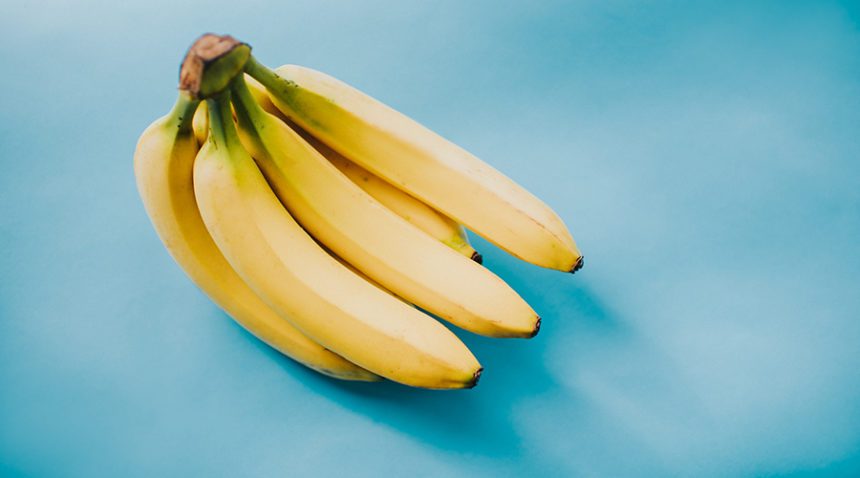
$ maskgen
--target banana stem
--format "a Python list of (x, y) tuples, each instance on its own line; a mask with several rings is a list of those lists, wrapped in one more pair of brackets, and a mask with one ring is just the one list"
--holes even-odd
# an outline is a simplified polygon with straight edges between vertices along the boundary
[(231, 85), (232, 100), (240, 127), (252, 131), (255, 135), (259, 137), (259, 132), (264, 126), (263, 118), (266, 113), (254, 98), (243, 76), (244, 75), (238, 75)]
[(223, 147), (227, 148), (242, 147), (239, 138), (232, 116), (232, 111), (230, 105), (230, 90), (228, 89), (217, 95), (206, 100), (209, 114), (209, 141), (216, 147)]
[(180, 134), (193, 133), (193, 120), (194, 114), (200, 104), (200, 100), (194, 98), (192, 94), (185, 90), (180, 90), (178, 97), (172, 109), (169, 114), (170, 122), (171, 127), (176, 127)]
[(296, 85), (292, 82), (280, 76), (275, 72), (258, 61), (253, 55), (250, 55), (244, 65), (245, 72), (258, 81), (268, 90), (275, 94), (280, 98), (285, 99), (289, 98), (292, 94), (292, 90)]

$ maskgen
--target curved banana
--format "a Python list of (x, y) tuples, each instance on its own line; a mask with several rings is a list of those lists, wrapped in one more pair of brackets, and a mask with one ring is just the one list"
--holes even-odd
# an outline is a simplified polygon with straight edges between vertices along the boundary
[(242, 79), (238, 78), (233, 87), (234, 106), (239, 123), (239, 134), (245, 147), (256, 160), (275, 192), (293, 216), (320, 242), (386, 288), (404, 299), (469, 331), (495, 337), (530, 337), (537, 333), (540, 319), (522, 298), (502, 280), (487, 269), (447, 247), (400, 217), (358, 187), (282, 121), (259, 108)]
[(480, 365), (462, 342), (439, 322), (387, 294), (348, 270), (329, 255), (299, 226), (278, 200), (253, 160), (243, 148), (232, 121), (228, 95), (224, 94), (216, 100), (209, 100), (210, 124), (209, 140), (198, 154), (194, 168), (194, 189), (203, 219), (215, 241), (230, 263), (249, 285), (274, 308), (310, 337), (358, 365), (387, 378), (408, 385), (430, 388), (462, 388), (474, 386), (481, 371)]
[[(373, 197), (400, 216), (443, 243), (480, 264), (483, 258), (470, 243), (466, 232), (463, 226), (419, 200), (394, 186), (341, 155), (305, 131), (288, 123), (298, 133), (351, 180)], [(254, 98), (263, 110), (285, 121), (289, 121), (272, 102), (263, 86), (251, 76), (246, 74), (245, 79)]]
[(183, 90), (171, 113), (151, 124), (140, 137), (134, 157), (134, 165), (138, 189), (149, 216), (159, 236), (174, 259), (194, 282), (220, 307), (246, 329), (261, 340), (288, 356), (320, 372), (340, 379), (370, 381), (379, 380), (377, 376), (351, 363), (308, 338), (264, 304), (233, 270), (219, 251), (209, 234), (199, 214), (192, 184), (193, 164), (198, 147), (192, 127), (192, 119), (199, 103)]
[(582, 257), (562, 220), (543, 202), (492, 167), (413, 120), (354, 88), (318, 71), (294, 65), (285, 65), (272, 72), (251, 56), (245, 66), (245, 71), (265, 86), (273, 103), (292, 121), (346, 157), (457, 221), (517, 257), (543, 267), (573, 272), (582, 267)]

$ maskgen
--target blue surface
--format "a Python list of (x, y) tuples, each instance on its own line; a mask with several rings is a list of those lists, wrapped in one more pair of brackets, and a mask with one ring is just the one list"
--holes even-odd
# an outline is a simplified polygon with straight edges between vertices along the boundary
[[(3, 98), (0, 125), (0, 476), (453, 476), (644, 476), (859, 475), (860, 467), (860, 15), (856, 3), (808, 2), (583, 2), (496, 3), (426, 2), (419, 4), (257, 1), (245, 8), (173, 2), (49, 2), (6, 4), (0, 21)], [(575, 277), (538, 269), (508, 257), (481, 240), (475, 241), (490, 267), (511, 283), (545, 317), (541, 334), (532, 341), (496, 341), (462, 334), (487, 369), (479, 388), (463, 392), (426, 392), (389, 384), (342, 384), (317, 376), (262, 346), (209, 303), (173, 264), (149, 225), (133, 184), (132, 151), (140, 131), (173, 103), (179, 59), (192, 38), (207, 30), (231, 33), (252, 43), (263, 63), (301, 63), (334, 74), (406, 112), (479, 155), (541, 196), (566, 219), (587, 257), (585, 269)]]

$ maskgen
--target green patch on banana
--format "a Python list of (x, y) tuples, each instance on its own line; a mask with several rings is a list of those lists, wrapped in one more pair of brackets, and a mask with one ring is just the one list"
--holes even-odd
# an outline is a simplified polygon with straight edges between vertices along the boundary
[[(282, 112), (293, 121), (310, 124), (321, 130), (327, 130), (327, 126), (316, 119), (317, 115), (309, 114), (311, 109), (302, 100), (302, 94), (311, 94), (303, 89), (295, 82), (281, 76), (276, 72), (259, 62), (252, 55), (245, 65), (245, 72), (262, 84), (278, 101), (286, 105), (290, 111)], [(329, 98), (322, 98), (328, 102), (334, 104)], [(298, 114), (302, 115), (300, 119), (295, 117)]]

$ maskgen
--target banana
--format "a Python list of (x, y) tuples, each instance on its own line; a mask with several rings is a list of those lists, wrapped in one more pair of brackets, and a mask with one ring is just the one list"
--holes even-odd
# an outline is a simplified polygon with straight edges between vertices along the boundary
[(227, 262), (210, 236), (199, 214), (192, 184), (193, 165), (198, 146), (192, 126), (195, 110), (199, 102), (191, 98), (188, 92), (182, 91), (172, 111), (167, 115), (151, 124), (140, 137), (134, 156), (134, 167), (138, 189), (149, 216), (159, 236), (172, 256), (188, 275), (216, 304), (253, 335), (282, 353), (309, 367), (332, 377), (350, 380), (373, 381), (379, 377), (351, 363), (321, 346), (301, 333), (267, 306), (240, 278)]
[(429, 388), (462, 388), (474, 386), (481, 371), (479, 363), (462, 342), (439, 322), (393, 298), (345, 268), (316, 244), (280, 203), (253, 160), (243, 148), (232, 120), (228, 101), (229, 91), (214, 100), (209, 100), (209, 139), (197, 156), (194, 167), (194, 190), (203, 219), (214, 240), (236, 271), (273, 308), (292, 321), (295, 326), (322, 345), (370, 371), (403, 384)]
[(263, 86), (249, 75), (245, 74), (245, 79), (254, 98), (263, 110), (285, 121), (318, 151), (352, 181), (381, 203), (423, 231), (462, 254), (481, 264), (483, 259), (470, 243), (466, 231), (460, 224), (344, 157), (287, 119), (272, 102)]
[(530, 337), (537, 333), (541, 319), (504, 281), (487, 269), (442, 244), (385, 207), (352, 182), (282, 121), (260, 109), (241, 77), (233, 85), (234, 106), (239, 123), (239, 135), (245, 147), (256, 160), (275, 192), (293, 216), (320, 242), (386, 288), (410, 302), (464, 329), (484, 335), (498, 337)]
[(487, 164), (413, 120), (354, 88), (318, 71), (295, 65), (282, 66), (273, 72), (250, 56), (244, 70), (265, 86), (273, 103), (291, 120), (344, 156), (448, 216), (516, 257), (543, 267), (574, 272), (582, 266), (582, 256), (562, 220), (542, 201)]
[(208, 109), (205, 102), (201, 102), (194, 114), (192, 122), (192, 128), (199, 147), (205, 143), (208, 133)]

